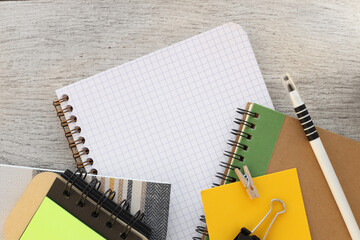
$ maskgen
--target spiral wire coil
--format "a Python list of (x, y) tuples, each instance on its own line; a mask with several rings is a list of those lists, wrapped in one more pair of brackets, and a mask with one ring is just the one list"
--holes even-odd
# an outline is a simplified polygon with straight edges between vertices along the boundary
[[(221, 161), (220, 166), (225, 169), (225, 172), (217, 172), (215, 177), (222, 181), (219, 183), (213, 183), (212, 186), (213, 187), (219, 186), (225, 184), (225, 182), (235, 182), (236, 178), (228, 176), (228, 170), (235, 170), (236, 166), (231, 164), (231, 160), (240, 161), (240, 162), (244, 161), (244, 156), (240, 155), (239, 153), (235, 153), (235, 149), (239, 149), (245, 152), (248, 148), (248, 146), (239, 142), (239, 138), (244, 138), (248, 140), (252, 140), (252, 135), (243, 131), (244, 126), (254, 129), (255, 128), (255, 124), (240, 118), (235, 118), (234, 124), (240, 125), (238, 129), (232, 129), (231, 132), (232, 135), (235, 135), (236, 139), (235, 140), (228, 140), (227, 144), (233, 147), (231, 151), (224, 151), (224, 155), (229, 158), (229, 162)], [(195, 230), (198, 233), (202, 235), (200, 236), (193, 237), (193, 240), (201, 240), (205, 238), (205, 237), (209, 237), (208, 232), (206, 226), (197, 226)], [(244, 116), (243, 117), (244, 119), (247, 115), (258, 119), (259, 114), (245, 109), (238, 108), (236, 112)], [(206, 224), (205, 216), (201, 214), (200, 219), (202, 223)]]
[[(128, 200), (124, 199), (121, 203), (116, 206), (116, 208), (112, 211), (110, 216), (105, 224), (105, 227), (112, 228), (115, 221), (119, 218), (120, 214), (124, 211), (129, 211), (130, 205)], [(83, 207), (87, 198), (90, 193), (94, 189), (98, 191), (101, 185), (100, 181), (94, 177), (86, 186), (83, 190), (81, 194), (80, 198), (77, 202), (77, 206)], [(87, 173), (80, 170), (75, 171), (66, 182), (63, 194), (67, 197), (71, 196), (71, 191), (73, 187), (75, 182), (79, 179), (85, 180)], [(91, 213), (91, 217), (98, 218), (100, 210), (107, 199), (113, 200), (116, 194), (116, 192), (109, 188), (101, 197), (98, 201), (96, 201), (94, 209)], [(120, 239), (126, 239), (134, 225), (139, 221), (140, 221), (144, 218), (144, 214), (139, 209), (126, 225), (123, 231), (119, 235)]]
[[(69, 114), (74, 111), (72, 105), (67, 105), (62, 109), (62, 104), (68, 103), (69, 99), (68, 95), (63, 95), (60, 99), (52, 101), (54, 106), (65, 134), (65, 136), (68, 142), (69, 148), (71, 149), (73, 157), (77, 166), (81, 171), (85, 171), (85, 166), (91, 166), (94, 164), (94, 160), (92, 158), (88, 158), (83, 161), (81, 156), (86, 156), (89, 154), (90, 150), (86, 147), (79, 149), (79, 146), (85, 144), (85, 138), (80, 136), (76, 140), (73, 134), (80, 134), (82, 129), (78, 126), (71, 127), (70, 129), (70, 125), (74, 125), (77, 121), (77, 117), (71, 114), (67, 119), (65, 115)], [(97, 175), (98, 172), (96, 168), (91, 168), (88, 173)]]

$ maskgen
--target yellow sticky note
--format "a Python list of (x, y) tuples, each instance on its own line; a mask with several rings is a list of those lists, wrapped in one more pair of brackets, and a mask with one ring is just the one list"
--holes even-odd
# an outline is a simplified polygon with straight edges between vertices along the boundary
[(69, 213), (64, 209), (56, 203), (46, 196), (39, 208), (28, 225), (20, 239), (21, 240), (34, 240), (43, 239), (60, 240), (81, 239), (102, 240), (106, 240), (104, 238), (86, 225)]
[[(252, 231), (259, 222), (260, 222), (270, 209), (270, 203), (272, 199), (277, 198), (282, 200), (286, 206), (286, 212), (282, 214), (278, 215), (266, 238), (268, 240), (276, 239), (277, 240), (307, 240), (311, 239), (309, 228), (297, 173), (296, 168), (287, 170), (254, 178), (254, 183), (261, 197), (250, 200), (242, 184), (238, 182), (202, 191), (201, 193), (209, 235), (211, 240), (231, 240), (235, 238), (243, 226)], [(264, 222), (254, 233), (257, 236), (262, 240), (271, 221), (277, 212), (283, 209), (281, 203), (275, 202), (274, 209)]]

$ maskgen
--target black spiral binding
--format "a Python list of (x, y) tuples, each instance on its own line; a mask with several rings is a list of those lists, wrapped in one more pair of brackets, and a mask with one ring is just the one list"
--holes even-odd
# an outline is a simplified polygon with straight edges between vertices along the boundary
[[(77, 123), (77, 116), (72, 115), (68, 118), (65, 117), (65, 113), (70, 113), (73, 111), (73, 107), (70, 105), (66, 105), (63, 109), (61, 104), (69, 101), (69, 97), (67, 95), (63, 95), (60, 99), (53, 101), (54, 106), (61, 123), (63, 129), (74, 159), (78, 169), (84, 170), (86, 166), (91, 166), (94, 162), (92, 158), (88, 158), (84, 161), (82, 161), (81, 156), (85, 156), (89, 154), (90, 150), (86, 147), (80, 149), (77, 147), (81, 144), (82, 146), (85, 142), (85, 138), (81, 137), (74, 139), (74, 133), (81, 133), (81, 128), (78, 126), (76, 126), (71, 129), (69, 125), (71, 123)], [(93, 168), (87, 173), (96, 174), (98, 173), (97, 169)]]
[(122, 239), (126, 239), (131, 230), (133, 225), (136, 221), (141, 221), (144, 217), (144, 215), (140, 210), (136, 212), (136, 213), (130, 221), (126, 226), (124, 230), (120, 235)]
[[(259, 114), (244, 109), (238, 108), (236, 112), (243, 115), (243, 119), (235, 118), (234, 124), (235, 123), (239, 125), (239, 129), (232, 129), (230, 133), (236, 136), (236, 140), (228, 140), (227, 144), (233, 147), (232, 151), (224, 151), (224, 155), (229, 158), (239, 161), (244, 161), (244, 157), (239, 154), (234, 152), (235, 147), (245, 151), (248, 149), (248, 146), (243, 144), (239, 142), (239, 138), (242, 137), (251, 141), (252, 135), (243, 131), (242, 130), (244, 126), (254, 129), (255, 128), (255, 124), (245, 120), (246, 116), (248, 115), (255, 118), (259, 118)], [(215, 177), (222, 181), (219, 183), (213, 183), (212, 186), (213, 187), (219, 186), (225, 184), (226, 181), (234, 182), (237, 180), (232, 177), (227, 175), (229, 170), (233, 170), (237, 167), (231, 164), (230, 161), (226, 162), (221, 160), (220, 166), (225, 169), (225, 173), (217, 172)], [(193, 237), (193, 240), (200, 240), (205, 238), (203, 237), (209, 237), (208, 232), (206, 226), (196, 226), (196, 232), (202, 235), (200, 236)], [(200, 215), (200, 221), (206, 224), (205, 215)]]
[(113, 199), (117, 193), (111, 189), (108, 189), (96, 203), (96, 204), (93, 211), (91, 215), (94, 217), (98, 217), (99, 213), (100, 210), (102, 206), (105, 202), (106, 199), (114, 200)]
[(64, 189), (63, 194), (66, 196), (70, 196), (71, 192), (71, 190), (75, 181), (79, 178), (85, 179), (87, 174), (88, 173), (81, 172), (78, 170), (72, 174), (67, 181)]
[[(122, 211), (128, 211), (130, 206), (129, 202), (127, 200), (123, 200), (114, 210), (111, 214), (108, 220), (107, 221), (106, 226), (109, 228), (111, 228), (116, 220), (118, 218)], [(116, 214), (114, 213), (117, 212)]]
[[(205, 236), (207, 237), (209, 236), (208, 233), (206, 226), (197, 226), (195, 231), (201, 235), (201, 236)], [(199, 237), (193, 237), (193, 240), (200, 240), (203, 238), (201, 237), (197, 236)], [(200, 218), (200, 222), (202, 220), (201, 217), (203, 217), (203, 214)], [(203, 222), (206, 223), (205, 219), (205, 217)]]
[(125, 229), (119, 235), (120, 239), (126, 239), (128, 235), (133, 228), (148, 238), (151, 233), (151, 229), (146, 225), (142, 221), (144, 214), (140, 210), (133, 216), (129, 211), (130, 205), (127, 200), (123, 200), (119, 205), (112, 201), (117, 193), (109, 188), (105, 193), (101, 193), (99, 190), (101, 183), (95, 176), (88, 184), (85, 180), (87, 173), (80, 170), (77, 170), (74, 174), (70, 170), (66, 170), (61, 176), (66, 180), (65, 188), (63, 194), (67, 196), (70, 196), (73, 186), (78, 189), (81, 193), (80, 199), (76, 202), (80, 207), (84, 206), (85, 201), (88, 197), (96, 203), (93, 211), (91, 214), (92, 217), (98, 217), (100, 209), (104, 209), (111, 214), (104, 226), (112, 229), (112, 227), (117, 218), (125, 223), (126, 223)]
[(81, 207), (83, 207), (90, 191), (93, 189), (99, 190), (101, 183), (98, 179), (94, 178), (93, 178), (89, 184), (85, 187), (81, 194), (79, 201), (76, 203)]

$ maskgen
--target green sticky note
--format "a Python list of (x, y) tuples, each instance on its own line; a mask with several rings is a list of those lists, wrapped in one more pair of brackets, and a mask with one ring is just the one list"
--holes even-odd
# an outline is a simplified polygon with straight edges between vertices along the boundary
[(20, 239), (23, 240), (28, 240), (49, 239), (54, 240), (81, 239), (102, 240), (106, 240), (103, 237), (76, 218), (56, 203), (46, 196), (22, 235)]

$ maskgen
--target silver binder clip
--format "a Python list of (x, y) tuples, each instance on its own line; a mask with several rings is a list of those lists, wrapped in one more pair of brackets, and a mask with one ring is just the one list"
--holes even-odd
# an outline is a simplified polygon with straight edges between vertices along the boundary
[(249, 195), (250, 199), (257, 198), (259, 198), (259, 194), (255, 186), (249, 170), (247, 166), (243, 166), (244, 174), (241, 172), (239, 168), (235, 168), (235, 172), (237, 176), (243, 185), (246, 190), (247, 194)]
[(271, 205), (270, 209), (263, 219), (259, 222), (257, 226), (251, 231), (244, 227), (242, 228), (240, 233), (236, 236), (234, 240), (251, 240), (255, 239), (260, 240), (260, 238), (255, 235), (251, 235), (249, 234), (253, 234), (256, 230), (265, 220), (269, 215), (271, 212), (273, 208), (273, 202), (275, 202), (276, 201), (281, 203), (283, 207), (283, 209), (282, 211), (278, 211), (271, 222), (262, 240), (265, 240), (268, 233), (270, 229), (278, 215), (285, 213), (286, 209), (286, 205), (285, 204), (282, 200), (276, 198), (271, 200)]

